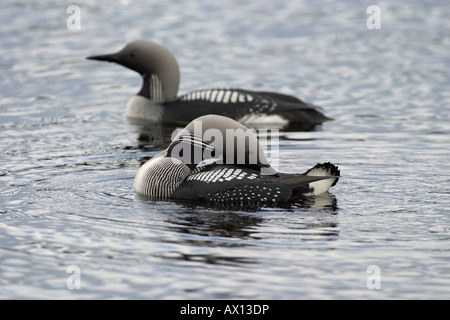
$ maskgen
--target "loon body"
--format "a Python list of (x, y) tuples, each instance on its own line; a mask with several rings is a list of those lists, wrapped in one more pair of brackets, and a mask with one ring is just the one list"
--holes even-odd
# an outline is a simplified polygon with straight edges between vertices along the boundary
[[(216, 115), (207, 115), (195, 119), (176, 136), (169, 147), (145, 163), (139, 170), (135, 178), (134, 185), (136, 192), (154, 199), (179, 199), (195, 201), (206, 201), (215, 203), (254, 202), (274, 204), (288, 202), (293, 202), (305, 195), (318, 195), (324, 193), (337, 183), (340, 173), (337, 167), (330, 163), (318, 164), (303, 174), (294, 174), (280, 173), (271, 167), (255, 134), (245, 126), (230, 118)], [(227, 130), (234, 130), (234, 136), (227, 135)], [(235, 144), (235, 140), (242, 141), (239, 145)], [(213, 139), (211, 133), (215, 134)]]
[(127, 103), (126, 116), (131, 120), (178, 125), (185, 125), (197, 117), (211, 113), (226, 116), (248, 125), (261, 124), (271, 125), (272, 128), (293, 128), (303, 130), (311, 130), (316, 126), (330, 119), (321, 113), (316, 106), (289, 95), (270, 92), (261, 92), (239, 89), (209, 89), (197, 90), (178, 96), (180, 74), (177, 60), (169, 50), (152, 41), (138, 40), (127, 44), (122, 50), (111, 54), (90, 56), (86, 59), (114, 62), (136, 71), (142, 76), (143, 82), (140, 91)]

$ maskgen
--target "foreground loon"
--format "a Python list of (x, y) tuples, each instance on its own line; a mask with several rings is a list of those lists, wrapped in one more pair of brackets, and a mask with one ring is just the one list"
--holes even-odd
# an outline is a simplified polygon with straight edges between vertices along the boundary
[(134, 182), (134, 188), (137, 193), (157, 200), (170, 199), (179, 199), (210, 202), (215, 203), (266, 203), (271, 204), (293, 202), (306, 195), (318, 195), (324, 193), (337, 183), (340, 175), (339, 168), (330, 163), (318, 164), (303, 174), (293, 174), (279, 173), (271, 167), (255, 134), (251, 130), (234, 120), (223, 116), (215, 115), (205, 115), (194, 120), (179, 132), (167, 149), (158, 154), (141, 166), (136, 175)]
[(270, 124), (271, 128), (275, 128), (274, 124), (278, 124), (278, 129), (285, 128), (295, 128), (301, 130), (310, 130), (325, 121), (331, 119), (321, 113), (314, 105), (304, 102), (293, 96), (269, 92), (260, 92), (238, 89), (210, 89), (196, 90), (177, 97), (180, 78), (180, 74), (177, 60), (169, 50), (152, 41), (138, 40), (128, 44), (120, 51), (110, 54), (90, 56), (86, 59), (114, 62), (138, 72), (143, 77), (143, 83), (139, 93), (128, 102), (126, 113), (127, 117), (131, 120), (179, 125), (185, 125), (195, 118), (207, 114), (217, 114), (229, 117), (249, 125), (261, 123)]

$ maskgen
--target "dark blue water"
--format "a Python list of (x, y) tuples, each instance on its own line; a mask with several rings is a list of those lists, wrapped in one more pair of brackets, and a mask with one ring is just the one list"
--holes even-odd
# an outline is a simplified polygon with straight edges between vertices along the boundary
[[(366, 25), (368, 5), (377, 3), (349, 1), (313, 3), (298, 1), (219, 2), (201, 1), (165, 1), (79, 2), (81, 30), (69, 30), (66, 25), (68, 4), (48, 0), (37, 3), (5, 1), (0, 12), (1, 57), (0, 70), (0, 298), (58, 298), (236, 299), (361, 298), (449, 299), (450, 295), (450, 196), (450, 68), (449, 6), (444, 1), (381, 2), (381, 30), (369, 30)], [(87, 55), (116, 51), (134, 39), (152, 39), (171, 49), (177, 58), (182, 72), (180, 94), (197, 88), (230, 87), (277, 91), (292, 94), (323, 107), (324, 113), (335, 119), (311, 132), (282, 132), (280, 142), (280, 171), (301, 172), (319, 162), (331, 161), (339, 166), (343, 177), (330, 193), (286, 208), (211, 208), (171, 202), (150, 202), (137, 199), (131, 185), (139, 165), (163, 148), (141, 138), (150, 134), (127, 122), (124, 116), (127, 100), (139, 90), (140, 78), (133, 72), (116, 65), (84, 60)]]

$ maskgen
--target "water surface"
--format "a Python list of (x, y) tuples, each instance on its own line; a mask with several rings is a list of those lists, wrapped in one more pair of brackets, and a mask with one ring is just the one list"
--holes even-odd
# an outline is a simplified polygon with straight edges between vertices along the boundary
[[(51, 1), (35, 3), (7, 0), (0, 11), (1, 57), (0, 78), (0, 299), (109, 299), (113, 298), (176, 299), (399, 299), (448, 299), (450, 295), (449, 211), (450, 149), (449, 33), (448, 5), (440, 1), (381, 2), (381, 30), (368, 30), (366, 8), (373, 3), (349, 1), (314, 3), (300, 1), (216, 2), (198, 0), (189, 2), (167, 1), (77, 2), (81, 10), (81, 31), (67, 30), (67, 4)], [(282, 132), (280, 142), (280, 171), (301, 173), (318, 162), (330, 161), (340, 166), (342, 178), (329, 194), (287, 207), (215, 208), (175, 202), (157, 202), (138, 200), (131, 186), (138, 166), (161, 150), (160, 140), (143, 139), (165, 132), (155, 126), (153, 135), (124, 120), (126, 101), (139, 90), (140, 78), (133, 72), (116, 65), (84, 60), (88, 55), (119, 50), (125, 43), (137, 39), (152, 39), (168, 47), (178, 59), (182, 73), (180, 93), (199, 88), (232, 87), (283, 92), (322, 106), (325, 114), (335, 119), (309, 132)], [(81, 288), (70, 288), (74, 267), (78, 268)]]

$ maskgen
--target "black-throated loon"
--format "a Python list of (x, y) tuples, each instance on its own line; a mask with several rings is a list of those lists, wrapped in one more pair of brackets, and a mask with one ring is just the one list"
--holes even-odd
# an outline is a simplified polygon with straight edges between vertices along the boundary
[(263, 124), (277, 129), (293, 128), (297, 130), (311, 130), (316, 126), (330, 119), (321, 113), (316, 106), (302, 101), (294, 96), (270, 92), (261, 92), (239, 89), (206, 89), (196, 90), (177, 97), (180, 79), (179, 67), (176, 58), (168, 49), (152, 41), (138, 40), (128, 44), (120, 51), (110, 54), (90, 56), (86, 59), (114, 62), (124, 66), (137, 72), (142, 76), (143, 82), (141, 89), (127, 104), (126, 115), (130, 120), (177, 125), (185, 125), (197, 117), (207, 114), (216, 114), (226, 116), (253, 127)]
[(171, 199), (177, 199), (223, 203), (256, 203), (254, 202), (273, 204), (288, 202), (293, 202), (303, 196), (308, 195), (318, 195), (324, 193), (337, 183), (340, 175), (339, 168), (330, 163), (318, 164), (303, 174), (295, 174), (279, 173), (270, 165), (254, 132), (231, 118), (217, 115), (205, 115), (194, 120), (179, 132), (167, 149), (158, 154), (141, 166), (136, 175), (134, 182), (134, 188), (136, 192), (156, 200)]

